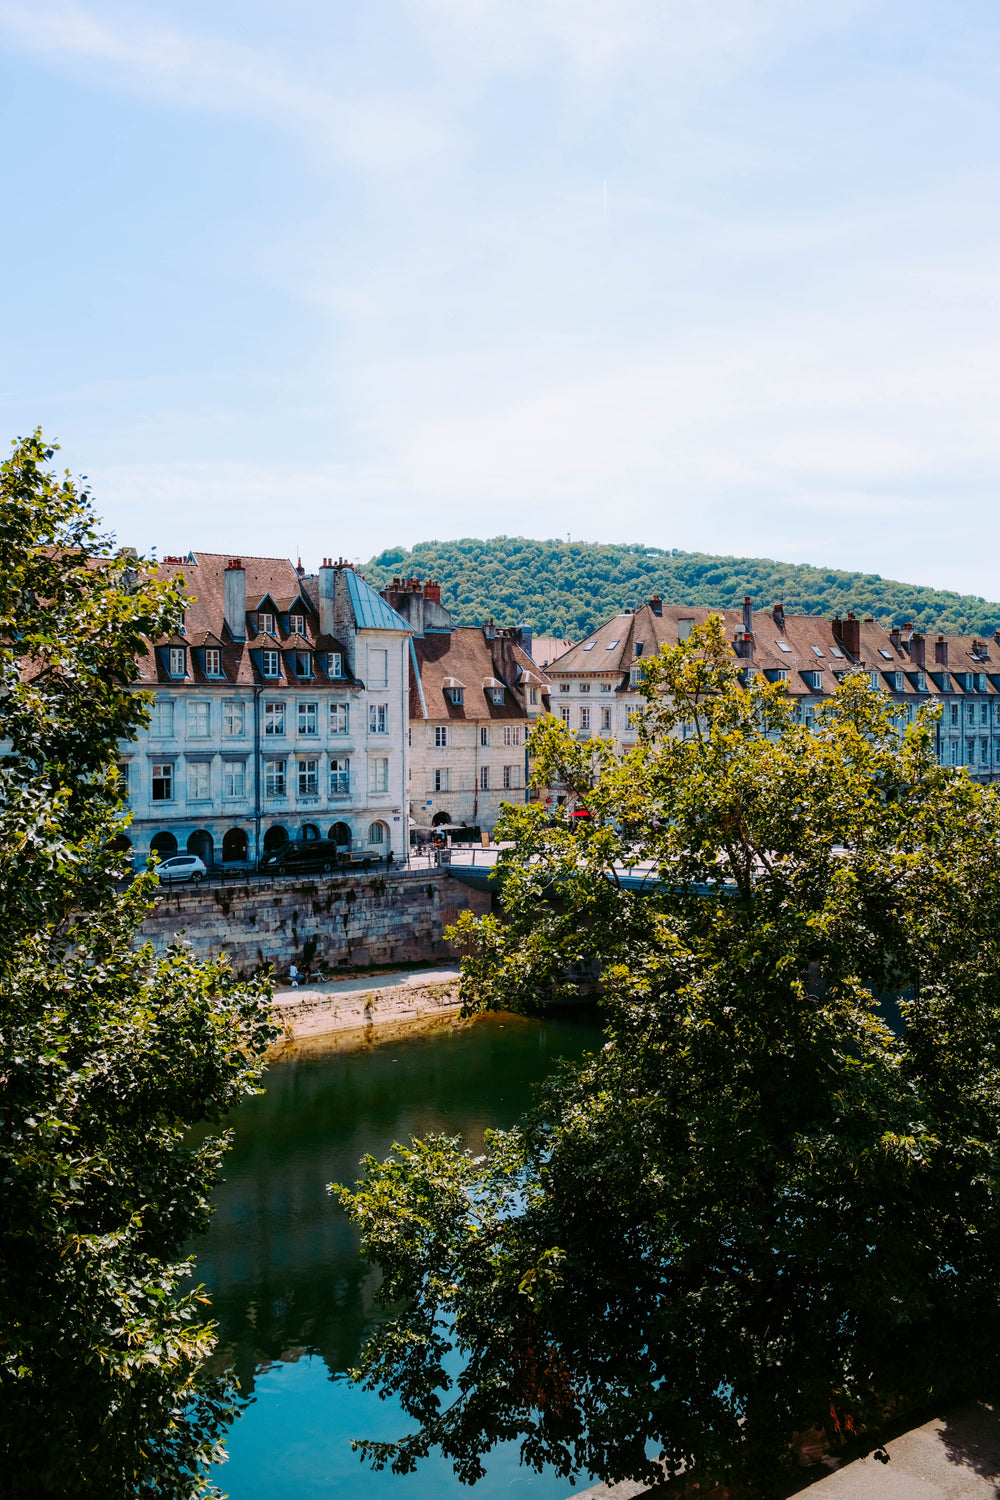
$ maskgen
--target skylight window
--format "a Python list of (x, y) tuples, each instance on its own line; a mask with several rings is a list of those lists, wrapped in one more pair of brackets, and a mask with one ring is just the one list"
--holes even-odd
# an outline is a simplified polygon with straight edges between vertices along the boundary
[(824, 653), (820, 647), (813, 645), (811, 648), (814, 655), (818, 657), (823, 657)]
[(781, 641), (777, 641), (778, 650), (779, 649), (786, 653), (790, 653), (792, 648), (787, 642)]
[(612, 650), (620, 644), (620, 639), (616, 639), (608, 644), (605, 649), (609, 651)]
[(833, 646), (829, 648), (830, 650), (830, 654), (836, 658), (843, 659), (843, 653), (838, 647)]
[(595, 647), (596, 642), (590, 642), (583, 645), (582, 649), (586, 652), (592, 651)]
[(879, 648), (879, 653), (885, 660), (892, 660), (893, 656), (890, 650), (883, 648)]

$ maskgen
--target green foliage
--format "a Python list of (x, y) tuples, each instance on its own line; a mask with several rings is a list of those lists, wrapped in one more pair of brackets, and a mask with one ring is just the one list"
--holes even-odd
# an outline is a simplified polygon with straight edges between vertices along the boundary
[(130, 884), (128, 862), (109, 848), (128, 822), (119, 803), (116, 746), (146, 720), (146, 700), (128, 688), (143, 638), (176, 628), (180, 596), (98, 535), (88, 494), (46, 471), (54, 452), (35, 433), (0, 468), (0, 737), (5, 750), (0, 770), (0, 1493), (20, 1496), (187, 1497), (206, 1494), (205, 1471), (235, 1410), (229, 1383), (202, 1372), (215, 1339), (200, 1291), (183, 1291), (183, 1245), (203, 1228), (226, 1136), (192, 1139), (191, 1126), (219, 1120), (254, 1084), (272, 1028), (264, 985), (238, 985), (224, 964), (197, 963), (180, 947), (161, 959), (133, 941), (158, 885), (152, 872)]
[[(418, 1430), (396, 1443), (364, 1443), (371, 1461), (404, 1472), (434, 1445), (469, 1479), (495, 1441), (518, 1438), (526, 1462), (650, 1482), (661, 1475), (648, 1455), (735, 1494), (777, 1495), (804, 1432), (863, 1433), (872, 1446), (892, 1413), (996, 1388), (1000, 1326), (996, 1271), (1000, 1242), (1000, 798), (936, 763), (927, 714), (904, 731), (863, 673), (848, 678), (810, 731), (795, 723), (783, 687), (755, 679), (744, 690), (717, 621), (648, 664), (640, 743), (620, 760), (592, 741), (579, 745), (551, 718), (532, 735), (538, 782), (566, 785), (593, 813), (583, 827), (549, 826), (537, 805), (510, 809), (499, 835), (515, 842), (504, 862), (503, 918), (463, 919), (463, 994), (469, 1009), (534, 1008), (542, 1001), (579, 995), (600, 973), (609, 1029), (605, 1048), (550, 1080), (521, 1130), (494, 1134), (478, 1160), (444, 1137), (409, 1144), (386, 1164), (367, 1158), (363, 1182), (340, 1192), (385, 1276), (380, 1295), (393, 1315), (368, 1345), (357, 1377), (399, 1395)], [(903, 1021), (890, 1029), (881, 996), (897, 995)], [(622, 888), (627, 872), (647, 873), (653, 889)], [(457, 1379), (445, 1371), (453, 1347), (465, 1363)]]
[(787, 611), (832, 617), (853, 608), (859, 616), (872, 616), (887, 624), (912, 622), (917, 628), (959, 633), (991, 633), (1000, 623), (1000, 605), (982, 598), (882, 579), (879, 575), (823, 569), (765, 559), (726, 557), (651, 548), (638, 544), (589, 544), (501, 537), (420, 543), (411, 549), (386, 549), (363, 568), (368, 581), (380, 589), (395, 575), (434, 578), (442, 583), (442, 601), (454, 610), (459, 624), (475, 626), (491, 616), (503, 624), (530, 622), (536, 634), (579, 640), (602, 621), (627, 608), (637, 608), (658, 592), (669, 604), (738, 608), (748, 593), (760, 608), (781, 601)]

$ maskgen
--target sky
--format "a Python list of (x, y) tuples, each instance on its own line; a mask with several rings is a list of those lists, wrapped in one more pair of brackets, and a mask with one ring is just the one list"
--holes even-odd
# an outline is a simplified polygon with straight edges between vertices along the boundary
[(996, 495), (1000, 470), (1000, 13), (994, 0), (318, 0), (131, 3), (0, 0), (0, 137), (4, 230), (0, 240), (0, 439), (38, 427), (61, 444), (60, 465), (88, 476), (98, 509), (121, 542), (141, 549), (367, 558), (385, 547), (459, 536), (558, 536), (813, 562), (1000, 598)]

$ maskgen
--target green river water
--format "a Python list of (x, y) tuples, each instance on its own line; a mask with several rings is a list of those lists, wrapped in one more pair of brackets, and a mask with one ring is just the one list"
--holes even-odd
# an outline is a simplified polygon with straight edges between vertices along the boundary
[(561, 1500), (572, 1491), (568, 1480), (520, 1468), (516, 1447), (506, 1446), (490, 1456), (487, 1477), (470, 1491), (440, 1458), (430, 1458), (411, 1476), (372, 1473), (350, 1449), (352, 1436), (395, 1437), (408, 1428), (398, 1405), (358, 1389), (345, 1375), (378, 1308), (372, 1297), (377, 1273), (360, 1259), (357, 1233), (325, 1190), (331, 1180), (354, 1181), (362, 1155), (387, 1156), (394, 1141), (431, 1132), (459, 1134), (476, 1149), (487, 1127), (513, 1125), (529, 1103), (532, 1089), (558, 1057), (575, 1056), (600, 1044), (600, 1030), (590, 1022), (493, 1016), (466, 1022), (450, 1019), (428, 1031), (350, 1047), (334, 1039), (292, 1053), (265, 1074), (266, 1093), (242, 1105), (229, 1122), (236, 1132), (210, 1231), (196, 1244), (197, 1278), (209, 1289), (220, 1334), (219, 1363), (236, 1367), (243, 1391), (255, 1398), (228, 1438), (229, 1460), (212, 1477), (233, 1500), (310, 1500), (339, 1495), (369, 1499), (416, 1500), (463, 1495), (488, 1500), (523, 1494), (530, 1500)]

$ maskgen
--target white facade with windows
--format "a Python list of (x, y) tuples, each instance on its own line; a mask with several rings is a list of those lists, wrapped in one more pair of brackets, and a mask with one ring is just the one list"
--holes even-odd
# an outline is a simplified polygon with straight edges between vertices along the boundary
[(136, 865), (142, 865), (154, 847), (161, 856), (189, 849), (211, 865), (253, 862), (286, 839), (332, 838), (343, 847), (360, 845), (402, 859), (407, 841), (409, 626), (346, 565), (328, 563), (311, 579), (283, 559), (228, 559), (217, 555), (191, 554), (168, 560), (160, 570), (169, 577), (182, 574), (191, 599), (181, 635), (151, 645), (136, 686), (153, 691), (149, 728), (119, 750), (133, 822), (130, 831)]

